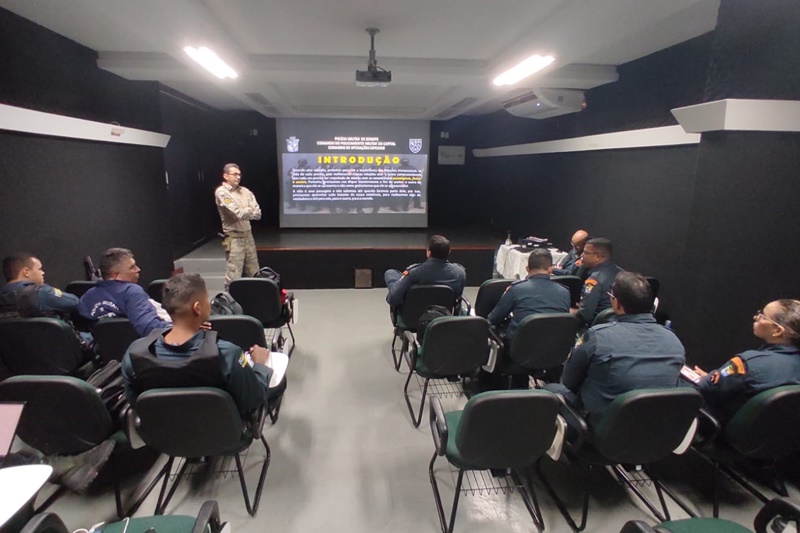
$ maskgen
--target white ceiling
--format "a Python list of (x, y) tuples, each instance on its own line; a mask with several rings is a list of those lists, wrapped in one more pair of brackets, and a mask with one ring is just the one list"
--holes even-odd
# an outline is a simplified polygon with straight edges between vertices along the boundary
[[(1, 6), (99, 52), (98, 66), (130, 80), (156, 80), (219, 110), (251, 109), (268, 116), (448, 119), (458, 115), (487, 113), (500, 109), (500, 102), (536, 87), (587, 89), (617, 80), (616, 66), (713, 30), (720, 0), (270, 0), (0, 0)], [(510, 88), (495, 88), (490, 81), (502, 71), (534, 53), (555, 55), (557, 61), (550, 67)], [(379, 66), (392, 71), (393, 81), (388, 88), (355, 87), (355, 69), (366, 69), (369, 43), (366, 27), (379, 27), (375, 45)], [(239, 79), (220, 81), (191, 62), (181, 49), (186, 45), (211, 47), (240, 74)]]

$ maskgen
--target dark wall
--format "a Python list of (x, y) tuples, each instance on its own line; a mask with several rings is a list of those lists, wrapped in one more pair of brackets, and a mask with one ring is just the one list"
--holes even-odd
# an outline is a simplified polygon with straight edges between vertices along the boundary
[(3, 255), (17, 251), (28, 251), (42, 258), (47, 281), (62, 288), (69, 281), (84, 278), (82, 259), (84, 255), (95, 255), (108, 247), (117, 246), (133, 249), (142, 271), (142, 283), (171, 272), (171, 257), (163, 251), (169, 249), (168, 216), (161, 149), (135, 146), (72, 140), (4, 132), (0, 133), (0, 172), (3, 188), (3, 200), (0, 212), (0, 249)]

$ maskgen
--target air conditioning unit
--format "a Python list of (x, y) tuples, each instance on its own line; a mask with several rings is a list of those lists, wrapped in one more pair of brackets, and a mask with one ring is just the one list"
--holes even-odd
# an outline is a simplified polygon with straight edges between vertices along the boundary
[(511, 114), (522, 118), (543, 119), (581, 111), (584, 103), (584, 91), (569, 89), (542, 88), (533, 90), (520, 96), (502, 102), (503, 108)]

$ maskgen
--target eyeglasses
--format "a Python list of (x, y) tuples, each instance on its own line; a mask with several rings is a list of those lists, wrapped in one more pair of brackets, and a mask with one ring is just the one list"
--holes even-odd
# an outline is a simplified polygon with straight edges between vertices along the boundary
[(762, 312), (764, 311), (762, 310), (758, 310), (756, 314), (754, 315), (753, 319), (754, 321), (758, 321), (763, 318), (763, 319), (776, 325), (782, 327), (786, 327), (784, 326), (778, 322), (770, 318)]
[(591, 252), (584, 250), (583, 253), (583, 255), (601, 255), (601, 253), (599, 252)]
[(239, 173), (234, 173), (230, 172), (225, 174), (237, 177), (241, 177), (241, 172)]
[(617, 299), (615, 295), (612, 292), (608, 291), (607, 290), (607, 295), (612, 299), (616, 300)]

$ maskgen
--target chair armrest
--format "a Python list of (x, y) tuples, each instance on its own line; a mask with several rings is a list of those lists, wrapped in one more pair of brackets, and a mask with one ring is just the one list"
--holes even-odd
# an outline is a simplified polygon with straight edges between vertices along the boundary
[(651, 526), (644, 521), (638, 520), (630, 520), (624, 524), (619, 533), (654, 533), (657, 531)]
[(701, 447), (706, 444), (713, 442), (722, 431), (722, 427), (720, 423), (709, 411), (702, 407), (699, 411), (697, 419), (698, 421), (698, 428), (695, 435), (694, 444)]
[(28, 521), (26, 525), (21, 529), (20, 533), (41, 533), (45, 532), (54, 533), (68, 533), (69, 531), (66, 527), (63, 522), (57, 514), (49, 512), (45, 512), (36, 515)]
[(579, 449), (587, 438), (589, 433), (588, 424), (582, 415), (572, 406), (571, 406), (561, 394), (556, 394), (560, 404), (559, 413), (564, 419), (568, 427), (565, 442), (568, 447), (575, 450)]
[(413, 372), (416, 367), (416, 361), (418, 356), (419, 344), (416, 338), (415, 334), (409, 331), (403, 331), (404, 338), (408, 343), (408, 349), (406, 352), (405, 356), (409, 365), (410, 372)]
[(430, 424), (432, 435), (436, 449), (437, 456), (441, 456), (445, 454), (448, 437), (448, 430), (446, 421), (440, 399), (437, 395), (430, 398)]
[(463, 306), (466, 306), (466, 311), (467, 312), (463, 313), (466, 317), (467, 316), (471, 315), (472, 311), (472, 305), (470, 301), (464, 296), (462, 295), (458, 300), (456, 304), (458, 308), (460, 306), (463, 310)]
[(217, 502), (213, 500), (204, 502), (198, 514), (191, 533), (203, 533), (208, 525), (211, 533), (217, 533), (221, 530), (219, 506)]
[(787, 498), (776, 498), (769, 501), (758, 513), (754, 521), (754, 527), (757, 532), (767, 532), (767, 526), (771, 520), (778, 516), (785, 518), (788, 521), (800, 521), (800, 505)]
[(502, 348), (504, 345), (504, 341), (500, 334), (497, 330), (496, 326), (492, 325), (489, 328), (489, 332), (490, 340), (498, 345), (499, 348)]

